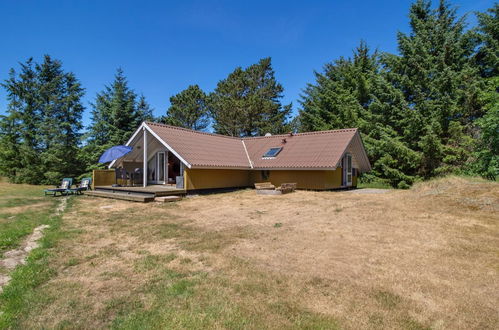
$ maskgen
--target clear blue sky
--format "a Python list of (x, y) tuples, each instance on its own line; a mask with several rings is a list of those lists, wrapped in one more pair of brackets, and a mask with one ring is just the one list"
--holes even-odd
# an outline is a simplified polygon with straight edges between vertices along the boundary
[[(284, 86), (284, 103), (292, 102), (296, 113), (300, 93), (307, 83), (314, 80), (313, 71), (321, 69), (324, 64), (342, 56), (349, 56), (362, 38), (371, 46), (387, 52), (397, 52), (396, 31), (408, 31), (408, 11), (411, 1), (342, 1), (338, 0), (322, 1), (153, 1), (102, 0), (56, 1), (0, 0), (0, 29), (2, 33), (0, 53), (0, 80), (6, 79), (10, 68), (32, 56), (39, 62), (45, 53), (63, 61), (64, 69), (74, 72), (86, 90), (84, 123), (88, 125), (90, 104), (96, 93), (112, 80), (117, 67), (123, 67), (131, 88), (139, 93), (143, 93), (155, 110), (155, 115), (164, 115), (169, 105), (169, 97), (192, 84), (198, 84), (207, 92), (212, 91), (219, 80), (224, 78), (238, 66), (247, 66), (266, 56), (271, 56), (278, 81)], [(461, 13), (485, 10), (493, 5), (494, 0), (454, 0)], [(7, 105), (3, 88), (0, 92), (0, 113), (4, 113)]]

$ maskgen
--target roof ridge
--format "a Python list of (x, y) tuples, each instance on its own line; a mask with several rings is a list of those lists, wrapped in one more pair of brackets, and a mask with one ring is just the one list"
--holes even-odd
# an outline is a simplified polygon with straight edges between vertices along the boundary
[[(358, 128), (347, 128), (345, 129), (324, 130), (318, 131), (305, 132), (297, 133), (293, 133), (292, 136), (314, 135), (320, 134), (333, 133), (343, 132), (358, 131)], [(281, 134), (266, 136), (242, 137), (241, 139), (245, 140), (254, 139), (268, 138), (279, 137), (288, 137), (291, 135), (288, 133), (284, 134)]]
[(215, 133), (205, 132), (195, 130), (176, 126), (161, 123), (146, 121), (144, 122), (148, 125), (149, 125), (165, 127), (173, 129), (185, 131), (200, 134), (211, 136), (215, 136), (233, 139), (241, 140), (241, 138), (232, 136), (224, 135)]
[[(259, 139), (263, 138), (284, 137), (290, 137), (289, 133), (266, 136), (239, 137), (224, 135), (215, 133), (205, 132), (195, 130), (176, 126), (155, 122), (145, 121), (146, 124), (156, 126), (165, 127), (173, 129), (185, 131), (199, 134), (211, 136), (215, 136), (232, 139), (243, 140)], [(293, 133), (293, 136), (313, 135), (320, 134), (333, 133), (354, 131), (358, 131), (358, 128), (346, 128), (344, 129), (340, 129), (326, 130), (305, 132), (297, 133)]]

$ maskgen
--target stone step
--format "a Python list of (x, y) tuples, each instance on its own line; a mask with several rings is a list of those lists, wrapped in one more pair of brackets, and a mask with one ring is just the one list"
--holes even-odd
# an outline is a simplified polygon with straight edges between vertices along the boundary
[(172, 202), (181, 200), (183, 198), (180, 196), (162, 196), (160, 197), (155, 197), (154, 201), (155, 200), (157, 202)]

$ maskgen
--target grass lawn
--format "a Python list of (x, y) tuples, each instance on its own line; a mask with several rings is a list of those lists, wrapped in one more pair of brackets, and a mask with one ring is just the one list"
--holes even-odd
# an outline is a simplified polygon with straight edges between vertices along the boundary
[(31, 295), (40, 283), (47, 281), (52, 276), (52, 270), (48, 265), (49, 255), (46, 248), (53, 245), (55, 235), (59, 232), (58, 227), (63, 217), (54, 215), (56, 207), (60, 200), (56, 198), (50, 199), (43, 197), (43, 186), (20, 185), (13, 185), (0, 181), (0, 259), (5, 252), (19, 247), (24, 240), (31, 234), (35, 228), (43, 224), (51, 227), (45, 230), (45, 236), (41, 241), (41, 248), (35, 250), (29, 255), (28, 264), (17, 268), (13, 271), (0, 267), (0, 275), (10, 275), (12, 279), (8, 285), (4, 287), (0, 295), (0, 328), (8, 328), (14, 326), (17, 320), (29, 307), (32, 299)]
[(31, 233), (35, 227), (41, 224), (45, 224), (49, 222), (51, 213), (56, 201), (43, 198), (43, 191), (44, 187), (27, 185), (13, 185), (0, 182), (0, 256), (6, 251), (18, 246), (23, 238)]
[[(499, 184), (471, 179), (449, 178), (420, 184), (410, 190), (393, 190), (380, 194), (361, 193), (357, 191), (323, 192), (300, 191), (283, 196), (260, 196), (249, 190), (187, 198), (179, 202), (166, 204), (143, 204), (81, 196), (73, 198), (63, 217), (49, 217), (52, 226), (40, 249), (34, 251), (28, 264), (17, 269), (13, 280), (0, 297), (0, 326), (16, 328), (220, 328), (265, 329), (398, 328), (415, 329), (438, 328), (494, 328), (498, 324), (499, 284)], [(0, 198), (2, 215), (19, 206), (9, 204), (5, 192), (19, 187), (1, 183)], [(50, 211), (54, 198), (36, 200)], [(38, 198), (33, 189), (26, 185), (26, 195)], [(18, 212), (33, 212), (25, 203)]]

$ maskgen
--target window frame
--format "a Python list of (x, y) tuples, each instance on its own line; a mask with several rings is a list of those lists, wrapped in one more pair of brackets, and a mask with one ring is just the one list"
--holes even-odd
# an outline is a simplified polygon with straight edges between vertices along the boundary
[[(271, 147), (263, 154), (262, 158), (274, 158), (282, 151), (283, 147)], [(267, 155), (272, 152), (274, 150), (278, 150), (272, 153), (272, 155)]]

